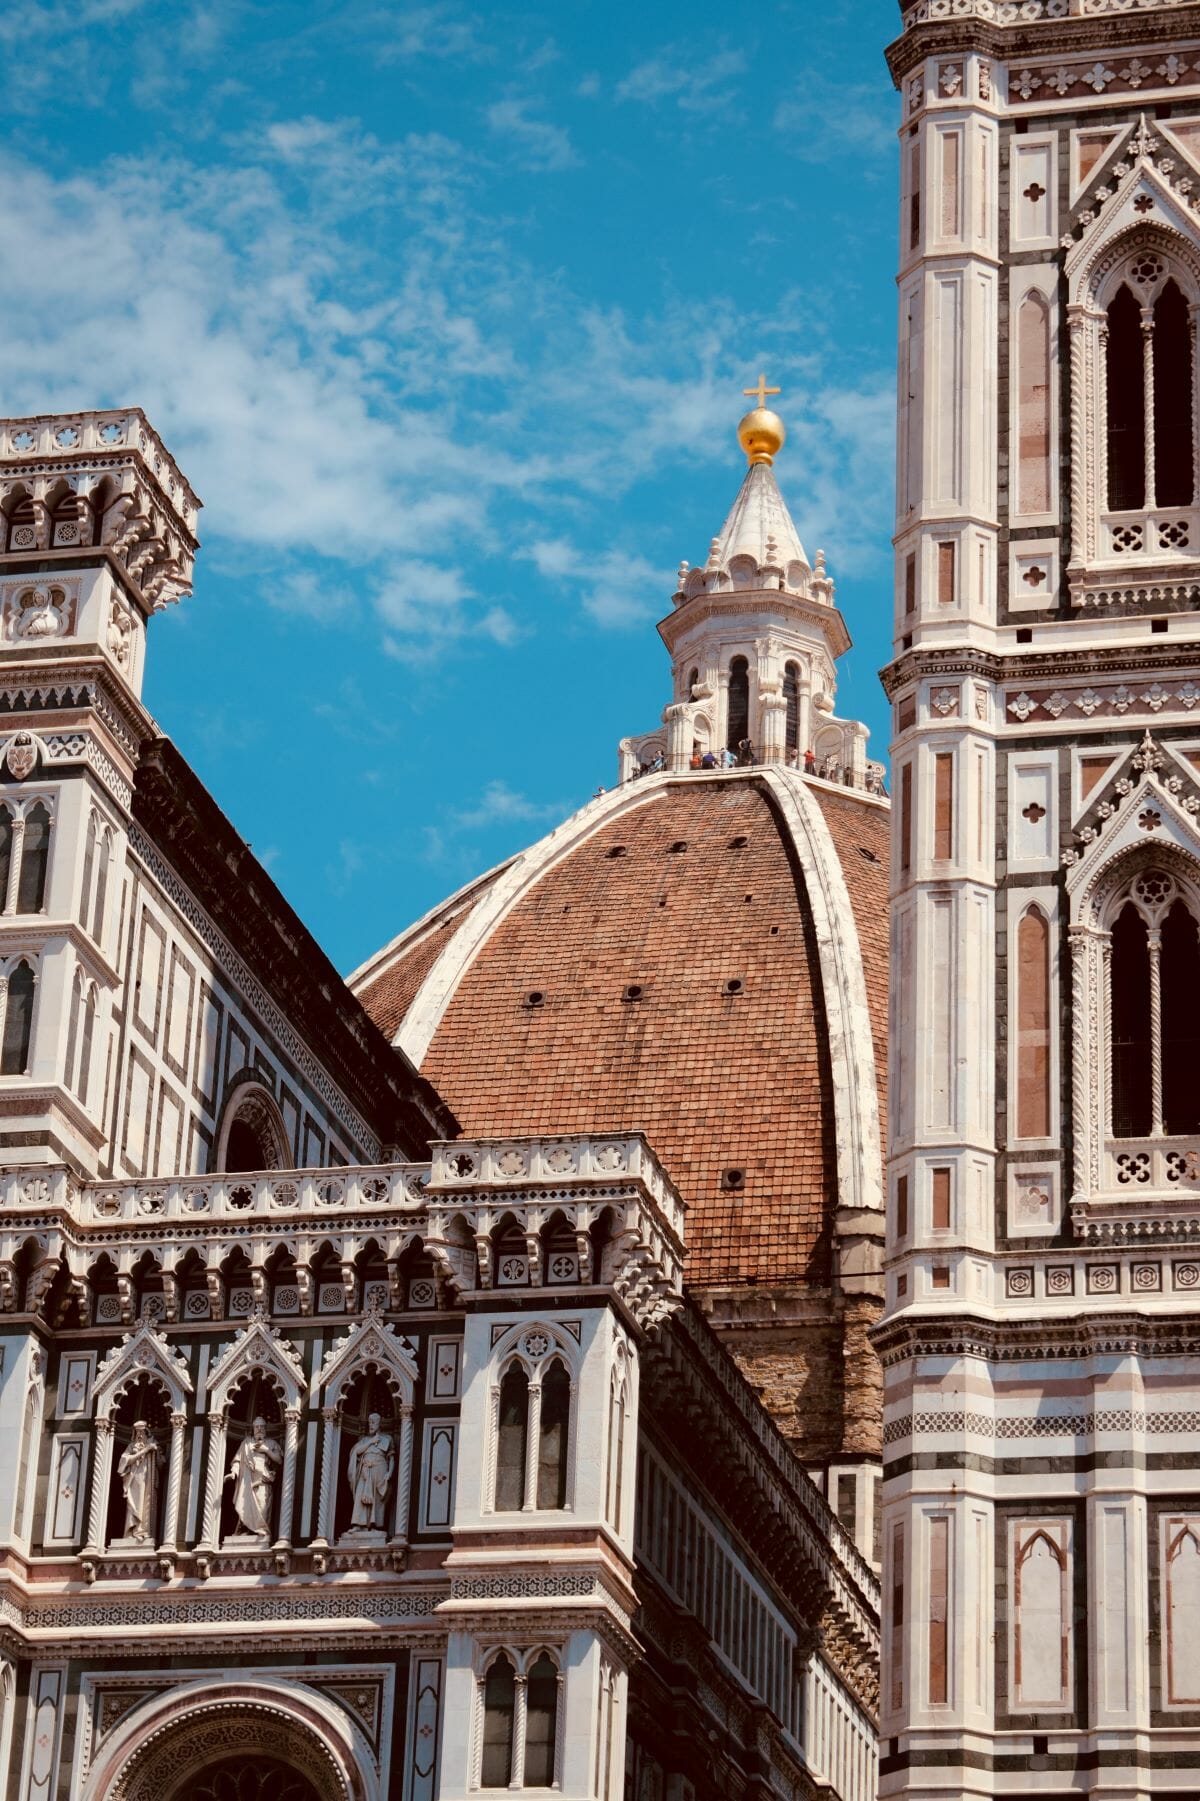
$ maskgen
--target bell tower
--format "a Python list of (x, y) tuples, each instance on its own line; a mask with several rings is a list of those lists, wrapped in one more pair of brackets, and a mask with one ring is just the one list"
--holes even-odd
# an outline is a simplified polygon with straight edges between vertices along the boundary
[(1200, 1789), (1200, 1525), (1193, 1452), (1200, 1416), (1200, 1112), (1194, 1076), (1200, 1015), (1200, 404), (1200, 7), (1138, 0), (1026, 0), (1019, 5), (911, 0), (888, 58), (901, 97), (898, 452), (894, 657), (883, 678), (894, 709), (893, 992), (886, 1314), (875, 1338), (885, 1367), (882, 1796), (1076, 1794), (1135, 1796)]
[(135, 410), (0, 421), (0, 956), (0, 1154), (26, 1161), (66, 1162), (83, 1173), (103, 1173), (112, 1166), (106, 1136), (108, 1049), (121, 1003), (126, 831), (141, 747), (156, 731), (140, 700), (148, 619), (190, 588), (199, 502), (141, 411)]

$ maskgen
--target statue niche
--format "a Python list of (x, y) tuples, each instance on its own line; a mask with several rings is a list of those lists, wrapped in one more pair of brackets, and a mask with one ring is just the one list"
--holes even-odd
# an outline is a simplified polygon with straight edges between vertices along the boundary
[(259, 1372), (239, 1387), (229, 1419), (228, 1438), (231, 1447), (221, 1506), (221, 1543), (267, 1545), (275, 1538), (281, 1477), (284, 1463), (284, 1430), (277, 1393), (267, 1374)]
[(112, 1548), (150, 1550), (159, 1544), (167, 1449), (171, 1441), (170, 1402), (158, 1384), (144, 1376), (124, 1389), (113, 1411), (113, 1451), (108, 1502), (106, 1541)]
[(389, 1521), (394, 1505), (399, 1423), (395, 1416), (395, 1395), (379, 1370), (367, 1367), (355, 1376), (345, 1389), (340, 1411), (341, 1428), (338, 1491), (335, 1516), (337, 1538), (382, 1543), (390, 1537)]

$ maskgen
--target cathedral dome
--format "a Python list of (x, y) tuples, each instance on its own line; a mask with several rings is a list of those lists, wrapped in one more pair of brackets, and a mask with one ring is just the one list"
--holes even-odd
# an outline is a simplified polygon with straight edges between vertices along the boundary
[(483, 877), (395, 939), (349, 979), (369, 1014), (436, 1088), (469, 1137), (643, 1132), (686, 1204), (683, 1278), (809, 1469), (845, 1470), (880, 1456), (879, 1369), (868, 1335), (882, 1301), (883, 1208), (881, 1130), (887, 1041), (889, 833), (882, 767), (866, 759), (866, 726), (834, 717), (835, 661), (850, 642), (821, 552), (810, 566), (770, 463), (784, 427), (761, 406), (770, 389), (761, 375), (741, 440), (750, 465), (703, 566), (682, 565), (671, 612), (658, 629), (672, 660), (672, 695), (657, 726), (620, 742), (620, 780), (531, 848)]
[(783, 768), (649, 775), (595, 799), (539, 843), (443, 904), (371, 959), (350, 981), (371, 1015), (435, 1085), (470, 1136), (640, 1129), (647, 1135), (688, 1205), (686, 1275), (691, 1287), (832, 1282), (839, 1220), (880, 1206), (880, 1132), (887, 1031), (888, 807), (880, 798)]

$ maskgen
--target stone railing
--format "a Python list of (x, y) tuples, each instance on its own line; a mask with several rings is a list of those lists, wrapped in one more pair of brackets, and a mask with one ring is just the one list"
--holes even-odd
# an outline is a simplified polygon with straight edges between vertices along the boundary
[(66, 461), (125, 451), (136, 451), (154, 475), (162, 491), (175, 503), (183, 522), (194, 532), (200, 503), (162, 441), (139, 408), (116, 411), (98, 411), (0, 420), (0, 464), (25, 464), (47, 460)]
[(570, 1188), (579, 1183), (608, 1183), (634, 1181), (640, 1184), (662, 1215), (664, 1223), (681, 1242), (684, 1230), (684, 1204), (642, 1135), (638, 1133), (620, 1137), (574, 1135), (544, 1139), (460, 1140), (434, 1146), (429, 1188), (436, 1192), (493, 1187), (504, 1189), (538, 1183)]
[(386, 1262), (392, 1293), (399, 1296), (405, 1255), (419, 1238), (449, 1289), (461, 1300), (485, 1290), (585, 1286), (611, 1287), (641, 1324), (653, 1325), (678, 1305), (682, 1295), (684, 1206), (643, 1137), (636, 1135), (459, 1141), (435, 1146), (431, 1162), (81, 1183), (64, 1168), (11, 1169), (0, 1175), (0, 1312), (39, 1311), (66, 1268), (71, 1290), (89, 1315), (94, 1270), (102, 1253), (114, 1266), (121, 1320), (127, 1324), (143, 1311), (136, 1273), (149, 1250), (169, 1321), (175, 1317), (177, 1282), (199, 1247), (211, 1294), (225, 1293), (224, 1262), (236, 1248), (248, 1262), (247, 1294), (270, 1300), (270, 1262), (284, 1232), (293, 1245), (302, 1312), (307, 1310), (323, 1248), (335, 1247), (347, 1298), (360, 1292), (355, 1260), (374, 1243)]

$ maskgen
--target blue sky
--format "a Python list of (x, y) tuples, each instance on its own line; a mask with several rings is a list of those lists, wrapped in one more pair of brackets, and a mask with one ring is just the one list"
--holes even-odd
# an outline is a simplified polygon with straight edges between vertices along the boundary
[(195, 595), (152, 623), (145, 699), (338, 964), (347, 970), (443, 895), (541, 833), (614, 775), (617, 738), (654, 725), (668, 696), (668, 662), (656, 634), (680, 559), (701, 561), (742, 477), (734, 427), (760, 367), (778, 384), (791, 438), (776, 468), (810, 555), (825, 548), (855, 645), (840, 667), (839, 712), (867, 719), (880, 755), (887, 725), (875, 671), (888, 655), (894, 339), (894, 103), (882, 53), (899, 20), (894, 0), (699, 7), (688, 3), (473, 7), (470, 1), (36, 0), (0, 15), (0, 74), (7, 121), (0, 186), (5, 328), (0, 337), (0, 389), (6, 414), (141, 403), (205, 501)]

